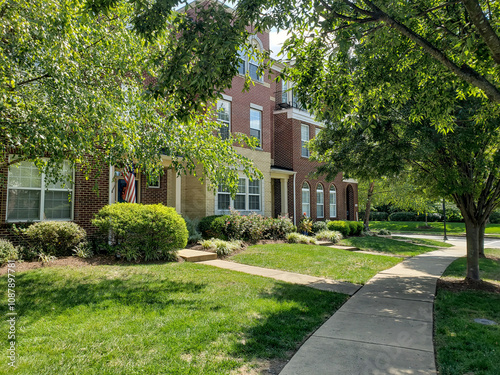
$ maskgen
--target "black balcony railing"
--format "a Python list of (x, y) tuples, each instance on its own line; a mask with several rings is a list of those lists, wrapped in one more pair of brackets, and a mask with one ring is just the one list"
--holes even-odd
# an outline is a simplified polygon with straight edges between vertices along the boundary
[(294, 91), (278, 91), (276, 92), (275, 93), (275, 108), (276, 110), (292, 108), (296, 108), (302, 110), (304, 110), (304, 108), (300, 102), (296, 97), (293, 92)]

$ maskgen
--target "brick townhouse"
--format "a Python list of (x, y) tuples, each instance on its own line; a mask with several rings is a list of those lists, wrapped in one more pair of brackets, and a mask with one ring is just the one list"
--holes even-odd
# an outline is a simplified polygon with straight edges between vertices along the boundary
[[(163, 158), (164, 175), (153, 185), (148, 185), (146, 177), (136, 173), (137, 202), (145, 204), (160, 203), (174, 207), (180, 213), (190, 218), (201, 218), (209, 215), (229, 213), (229, 206), (246, 214), (253, 212), (268, 216), (289, 215), (296, 221), (304, 212), (315, 220), (357, 220), (357, 183), (352, 180), (345, 180), (341, 173), (332, 181), (310, 178), (309, 173), (315, 170), (316, 164), (308, 160), (309, 153), (304, 144), (319, 132), (324, 125), (302, 110), (293, 95), (290, 83), (276, 82), (272, 79), (257, 76), (257, 66), (251, 59), (244, 57), (245, 61), (240, 67), (240, 75), (234, 77), (232, 86), (218, 103), (218, 119), (221, 124), (221, 137), (230, 132), (239, 132), (258, 138), (261, 144), (258, 149), (237, 148), (240, 153), (251, 158), (264, 175), (262, 181), (251, 181), (241, 176), (239, 192), (234, 200), (223, 188), (215, 193), (208, 190), (206, 184), (201, 184), (196, 177), (189, 175), (177, 177), (167, 156)], [(18, 166), (1, 172), (8, 175), (8, 182), (0, 187), (0, 236), (7, 235), (9, 223), (45, 220), (73, 220), (88, 231), (92, 231), (91, 220), (96, 212), (105, 205), (120, 201), (125, 182), (119, 171), (111, 167), (96, 180), (85, 180), (82, 174), (69, 165), (65, 165), (68, 181), (73, 173), (74, 185), (68, 184), (64, 187), (60, 184), (46, 185), (44, 176), (39, 174), (37, 169), (31, 162), (23, 162)], [(269, 50), (269, 33), (258, 33), (250, 39), (257, 48)], [(248, 72), (255, 83), (249, 91), (243, 92), (244, 76)]]

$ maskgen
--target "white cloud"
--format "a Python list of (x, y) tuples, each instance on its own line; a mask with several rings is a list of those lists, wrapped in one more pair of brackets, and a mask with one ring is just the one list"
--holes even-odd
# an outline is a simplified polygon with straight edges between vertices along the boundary
[(286, 39), (288, 39), (288, 31), (283, 31), (277, 32), (275, 28), (270, 31), (270, 45), (271, 55), (273, 58), (277, 58), (277, 55), (280, 51), (282, 46)]

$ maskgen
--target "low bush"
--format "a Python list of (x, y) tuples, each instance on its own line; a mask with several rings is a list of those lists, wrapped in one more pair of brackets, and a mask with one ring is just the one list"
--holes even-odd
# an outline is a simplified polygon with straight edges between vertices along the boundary
[(89, 259), (87, 258), (92, 258), (94, 255), (91, 245), (86, 241), (82, 241), (73, 249), (74, 255), (80, 258)]
[(199, 222), (201, 222), (197, 219), (192, 220), (185, 216), (182, 218), (184, 218), (188, 232), (188, 242), (191, 243), (195, 243), (202, 239), (202, 235), (201, 234), (198, 230)]
[(417, 214), (413, 212), (396, 212), (389, 215), (389, 221), (416, 221), (417, 217)]
[(327, 224), (328, 230), (334, 231), (338, 231), (339, 232), (345, 237), (349, 236), (351, 232), (351, 229), (347, 221), (329, 221)]
[(113, 250), (124, 256), (128, 260), (177, 260), (176, 251), (186, 246), (188, 237), (188, 232), (185, 221), (173, 208), (164, 206), (162, 204), (146, 205), (131, 203), (117, 203), (102, 208), (95, 216), (91, 223), (103, 234), (111, 232), (112, 236), (111, 242)]
[(346, 223), (348, 224), (350, 231), (350, 235), (353, 236), (357, 236), (361, 235), (364, 230), (364, 223), (360, 221), (347, 221)]
[[(387, 212), (383, 212), (371, 211), (370, 214), (370, 221), (387, 221), (388, 219), (389, 214)], [(359, 219), (360, 221), (364, 221), (365, 216), (365, 212), (359, 212)]]
[(236, 240), (230, 241), (220, 240), (222, 239), (210, 238), (212, 239), (204, 240), (200, 241), (200, 245), (207, 250), (211, 250), (216, 252), (218, 256), (223, 257), (221, 256), (226, 256), (237, 250), (241, 248), (243, 244), (242, 241)]
[(17, 247), (16, 247), (9, 241), (5, 239), (0, 239), (0, 265), (4, 265), (5, 264), (10, 260), (17, 260), (19, 257), (19, 253)]
[(380, 229), (382, 230), (379, 230), (377, 234), (380, 235), (391, 235), (391, 232), (389, 230), (385, 229)]
[(211, 217), (205, 222), (210, 222), (210, 225), (204, 223), (204, 237), (210, 235), (210, 237), (226, 240), (236, 239), (251, 242), (255, 242), (262, 239), (275, 239), (273, 240), (285, 239), (286, 235), (294, 230), (293, 222), (286, 216), (281, 216), (277, 218), (271, 218), (253, 213), (249, 215), (240, 215), (238, 211), (234, 211), (229, 215)]
[(319, 232), (327, 230), (327, 223), (324, 221), (317, 221), (312, 224), (312, 232), (315, 233), (319, 233)]
[(318, 232), (315, 236), (316, 240), (321, 240), (328, 241), (334, 243), (338, 243), (343, 237), (341, 233), (336, 231), (325, 230)]
[(26, 244), (24, 252), (36, 254), (42, 253), (48, 256), (67, 256), (71, 255), (75, 247), (86, 238), (86, 231), (77, 224), (72, 222), (56, 221), (42, 221), (32, 224), (27, 228), (18, 230), (18, 232), (23, 238)]
[[(437, 222), (442, 221), (442, 218), (440, 214), (438, 213), (428, 213), (427, 216), (427, 222)], [(426, 221), (426, 214), (424, 213), (423, 213), (416, 215), (415, 221)]]
[(493, 224), (500, 224), (500, 211), (495, 211), (490, 215), (489, 221)]
[(217, 218), (221, 217), (223, 215), (211, 215), (213, 216), (208, 216), (201, 219), (198, 225), (198, 230), (201, 234), (203, 238), (207, 238), (216, 237), (211, 233), (212, 229), (212, 222)]
[(316, 244), (317, 242), (315, 238), (304, 235), (297, 233), (289, 233), (286, 238), (286, 239), (288, 243), (309, 244)]

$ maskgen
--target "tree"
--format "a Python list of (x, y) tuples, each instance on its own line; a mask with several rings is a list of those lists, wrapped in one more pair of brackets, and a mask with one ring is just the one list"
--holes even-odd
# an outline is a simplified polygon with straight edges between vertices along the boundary
[[(130, 28), (129, 20), (134, 7), (122, 2), (96, 17), (85, 12), (85, 3), (81, 0), (0, 0), (0, 140), (3, 145), (0, 156), (0, 170), (22, 160), (32, 160), (53, 178), (57, 178), (63, 159), (75, 163), (88, 176), (99, 175), (103, 166), (112, 165), (128, 168), (133, 162), (136, 168), (153, 178), (162, 172), (161, 155), (167, 153), (177, 171), (194, 173), (197, 165), (203, 166), (203, 177), (208, 177), (213, 188), (221, 182), (236, 190), (238, 181), (237, 164), (250, 176), (260, 176), (253, 166), (252, 161), (239, 155), (233, 147), (233, 143), (254, 145), (247, 137), (241, 136), (224, 140), (217, 136), (218, 124), (214, 120), (215, 107), (202, 97), (198, 97), (196, 111), (186, 109), (183, 93), (177, 86), (175, 95), (154, 95), (161, 89), (157, 77), (165, 77), (160, 60), (165, 54), (169, 35), (158, 35), (147, 43)], [(19, 156), (9, 158), (9, 153)], [(213, 69), (215, 75), (221, 70)]]
[(360, 114), (358, 126), (354, 128), (346, 128), (344, 123), (332, 122), (311, 142), (312, 158), (325, 163), (319, 167), (318, 172), (333, 175), (344, 169), (345, 165), (351, 165), (352, 161), (343, 162), (342, 153), (347, 144), (362, 144), (358, 149), (366, 151), (359, 153), (360, 169), (364, 163), (370, 168), (378, 165), (378, 158), (392, 161), (394, 170), (407, 173), (412, 184), (426, 190), (429, 196), (439, 197), (450, 197), (461, 211), (465, 221), (467, 241), (467, 278), (477, 280), (479, 276), (478, 259), (483, 247), (484, 231), (488, 217), (500, 202), (500, 124), (497, 118), (487, 121), (477, 122), (474, 118), (477, 108), (481, 104), (480, 100), (469, 100), (456, 109), (454, 115), (456, 120), (453, 132), (443, 133), (432, 127), (408, 121), (404, 114), (412, 112), (392, 108), (387, 104), (385, 112), (380, 114), (387, 120), (374, 122)]

